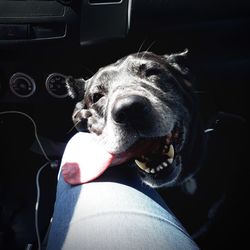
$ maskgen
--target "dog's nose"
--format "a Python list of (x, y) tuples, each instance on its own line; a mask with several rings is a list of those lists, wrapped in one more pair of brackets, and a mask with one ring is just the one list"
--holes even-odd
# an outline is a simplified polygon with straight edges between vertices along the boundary
[(150, 112), (151, 106), (151, 105), (147, 98), (137, 95), (132, 95), (130, 96), (124, 97), (117, 100), (114, 105), (112, 111), (112, 117), (114, 121), (120, 124), (128, 125), (128, 124), (137, 129), (140, 129), (145, 127), (149, 123), (148, 118), (148, 113)]

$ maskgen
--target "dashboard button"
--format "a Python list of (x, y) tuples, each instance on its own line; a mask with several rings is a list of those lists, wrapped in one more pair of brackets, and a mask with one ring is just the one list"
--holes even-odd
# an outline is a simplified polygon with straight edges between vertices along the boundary
[(26, 97), (30, 97), (35, 91), (36, 89), (36, 85), (34, 79), (27, 75), (28, 74), (20, 73), (19, 72), (12, 75), (9, 81), (9, 85), (11, 90), (16, 96), (24, 98)]
[(48, 92), (48, 93), (54, 97), (59, 98), (64, 98), (68, 96), (68, 92), (65, 81), (66, 80), (66, 76), (62, 74), (58, 73), (53, 73), (49, 75), (46, 80), (45, 85)]

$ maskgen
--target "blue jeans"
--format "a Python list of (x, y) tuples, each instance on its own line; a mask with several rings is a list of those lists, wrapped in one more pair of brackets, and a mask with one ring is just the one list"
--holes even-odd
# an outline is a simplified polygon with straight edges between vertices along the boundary
[(48, 241), (47, 250), (57, 250), (61, 249), (74, 250), (82, 249), (91, 250), (160, 250), (167, 249), (171, 250), (178, 249), (198, 249), (198, 247), (190, 237), (186, 231), (168, 208), (156, 191), (143, 184), (133, 168), (125, 167), (110, 167), (97, 181), (77, 186), (72, 186), (65, 183), (60, 176), (57, 189), (57, 196), (54, 211), (53, 219)]

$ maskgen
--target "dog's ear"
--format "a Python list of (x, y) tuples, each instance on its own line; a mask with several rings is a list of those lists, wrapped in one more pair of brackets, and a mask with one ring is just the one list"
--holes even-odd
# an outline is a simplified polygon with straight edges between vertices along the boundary
[(81, 101), (83, 99), (85, 91), (85, 80), (81, 78), (77, 79), (73, 78), (72, 76), (68, 76), (66, 79), (66, 86), (68, 90), (68, 93), (70, 97), (77, 101)]
[(164, 55), (164, 56), (169, 64), (173, 67), (179, 71), (183, 74), (189, 73), (187, 72), (189, 71), (187, 67), (186, 68), (187, 60), (188, 48), (187, 50), (186, 48), (183, 52), (174, 54), (166, 55)]
[(185, 49), (183, 52), (174, 54), (166, 55), (164, 55), (164, 57), (169, 65), (171, 65), (176, 71), (182, 75), (183, 79), (187, 86), (191, 87), (192, 77), (187, 66), (188, 56), (188, 49)]

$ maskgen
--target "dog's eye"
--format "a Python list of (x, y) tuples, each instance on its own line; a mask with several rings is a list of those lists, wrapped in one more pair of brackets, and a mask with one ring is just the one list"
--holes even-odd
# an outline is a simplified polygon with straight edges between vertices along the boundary
[(92, 96), (92, 102), (95, 103), (99, 101), (99, 98), (100, 100), (103, 96), (103, 94), (99, 93), (94, 93)]
[(159, 75), (161, 72), (161, 70), (157, 68), (150, 68), (146, 70), (145, 75), (146, 77), (155, 76)]

